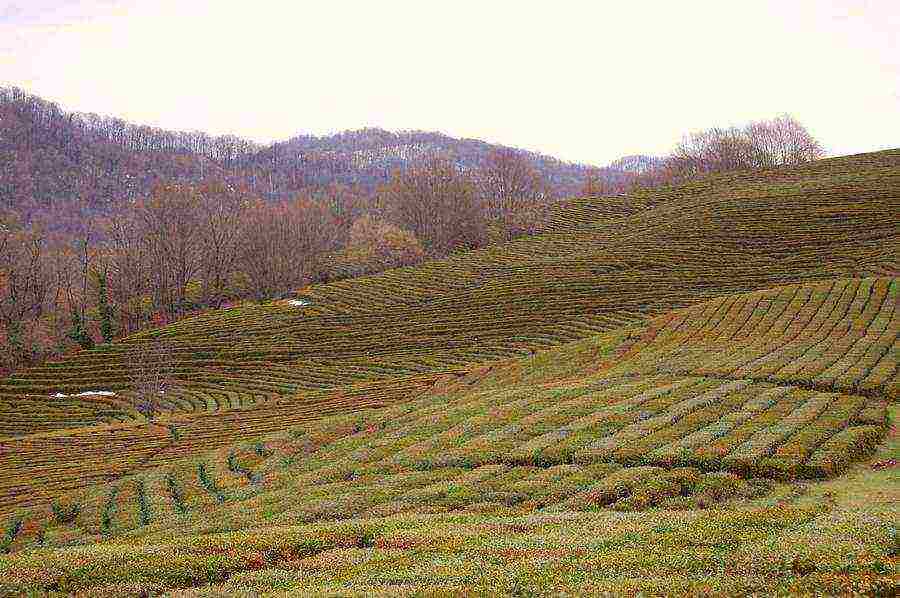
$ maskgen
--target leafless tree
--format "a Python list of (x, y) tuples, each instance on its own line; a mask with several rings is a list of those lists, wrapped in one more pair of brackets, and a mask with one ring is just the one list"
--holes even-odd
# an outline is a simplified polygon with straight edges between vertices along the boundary
[(154, 338), (147, 346), (143, 346), (131, 353), (128, 366), (133, 404), (134, 408), (142, 415), (151, 421), (160, 413), (167, 395), (171, 395), (176, 389), (176, 382), (174, 376), (174, 347), (166, 341)]
[(785, 114), (772, 120), (751, 123), (744, 130), (751, 148), (752, 166), (759, 168), (795, 165), (821, 158), (824, 154), (824, 150), (819, 142), (792, 116)]
[(606, 192), (606, 188), (600, 172), (598, 168), (591, 168), (586, 171), (584, 183), (582, 188), (580, 191), (580, 195), (584, 197), (598, 197), (602, 195)]
[(219, 183), (206, 185), (200, 189), (198, 229), (199, 254), (201, 262), (199, 275), (203, 284), (203, 303), (219, 308), (228, 293), (228, 287), (237, 267), (240, 254), (242, 238), (242, 224), (250, 200), (242, 193)]
[(488, 219), (500, 225), (506, 238), (533, 233), (538, 229), (555, 197), (552, 189), (546, 178), (537, 171), (531, 159), (521, 152), (511, 149), (498, 149), (490, 152), (482, 166), (474, 172), (474, 176), (482, 206)]
[(788, 115), (783, 115), (771, 120), (752, 123), (741, 129), (733, 127), (726, 129), (714, 128), (690, 134), (681, 142), (662, 169), (677, 173), (678, 179), (710, 173), (749, 168), (766, 168), (796, 165), (819, 158), (823, 155), (823, 148), (800, 123)]
[(480, 247), (486, 242), (486, 225), (484, 216), (477, 199), (477, 191), (472, 181), (466, 177), (446, 158), (431, 157), (418, 166), (396, 173), (385, 191), (389, 198), (391, 219), (403, 229), (411, 231), (422, 244), (426, 252), (432, 255), (445, 255), (455, 249)]
[(23, 342), (24, 325), (42, 315), (46, 309), (48, 300), (51, 294), (54, 280), (47, 255), (45, 238), (39, 232), (18, 229), (14, 224), (8, 221), (0, 221), (0, 325), (13, 354), (7, 357), (9, 367), (15, 365), (25, 357), (26, 348)]
[(489, 216), (501, 218), (507, 214), (525, 210), (533, 206), (549, 203), (553, 196), (552, 190), (546, 180), (535, 168), (530, 159), (520, 152), (510, 149), (499, 149), (490, 152), (481, 168), (475, 172), (475, 180)]
[(240, 270), (246, 277), (250, 287), (247, 291), (249, 295), (260, 301), (278, 296), (307, 280), (317, 267), (318, 262), (326, 252), (334, 248), (336, 228), (329, 211), (325, 206), (300, 198), (293, 201), (271, 204), (258, 200), (250, 205), (244, 213), (241, 231), (241, 247)]
[(143, 297), (151, 295), (149, 264), (146, 246), (142, 238), (141, 228), (138, 221), (133, 214), (125, 214), (110, 220), (106, 230), (107, 240), (106, 250), (101, 253), (101, 258), (107, 262), (110, 275), (109, 291), (112, 302), (116, 304), (119, 317), (119, 329), (123, 331), (133, 331), (145, 323), (149, 315), (143, 304)]
[(70, 244), (59, 247), (54, 251), (55, 263), (54, 261), (55, 291), (54, 305), (66, 310), (71, 327), (68, 333), (69, 340), (75, 341), (83, 348), (90, 348), (94, 345), (89, 331), (86, 311), (88, 303), (88, 289), (91, 271), (96, 265), (96, 251), (89, 233), (85, 233)]
[(201, 261), (199, 193), (193, 186), (163, 185), (156, 188), (149, 200), (139, 205), (136, 213), (146, 250), (152, 287), (157, 303), (169, 314), (178, 316), (186, 309), (188, 285), (198, 277)]

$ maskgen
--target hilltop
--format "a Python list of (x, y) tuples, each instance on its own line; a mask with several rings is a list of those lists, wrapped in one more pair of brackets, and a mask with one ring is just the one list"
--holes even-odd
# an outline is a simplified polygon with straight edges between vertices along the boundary
[(65, 111), (55, 104), (16, 88), (0, 88), (0, 159), (10, 166), (0, 171), (0, 209), (12, 209), (29, 218), (42, 213), (53, 214), (47, 224), (59, 230), (78, 230), (88, 216), (113, 212), (150, 193), (154, 185), (218, 180), (247, 189), (252, 193), (273, 200), (304, 194), (347, 192), (352, 187), (358, 195), (371, 194), (378, 185), (388, 182), (394, 170), (407, 168), (434, 154), (447, 156), (463, 171), (480, 167), (492, 151), (507, 150), (525, 158), (546, 181), (557, 196), (571, 196), (581, 191), (589, 172), (611, 183), (619, 182), (646, 162), (643, 156), (632, 156), (619, 164), (607, 168), (571, 163), (533, 152), (472, 139), (458, 139), (438, 132), (416, 131), (393, 132), (372, 128), (320, 136), (300, 135), (267, 145), (229, 135), (216, 137), (197, 131), (172, 131), (131, 123), (118, 118)]
[[(724, 174), (619, 198), (585, 198), (555, 212), (540, 235), (384, 273), (299, 289), (293, 299), (235, 306), (142, 333), (0, 380), (0, 507), (7, 520), (4, 546), (14, 554), (0, 559), (0, 589), (127, 592), (187, 588), (202, 595), (246, 589), (343, 594), (433, 591), (451, 594), (469, 586), (511, 593), (524, 588), (656, 593), (891, 592), (896, 586), (897, 469), (859, 464), (898, 457), (891, 426), (898, 396), (898, 206), (900, 202), (900, 149), (775, 170)], [(161, 416), (150, 424), (132, 407), (129, 367), (159, 340), (172, 348), (175, 387)]]

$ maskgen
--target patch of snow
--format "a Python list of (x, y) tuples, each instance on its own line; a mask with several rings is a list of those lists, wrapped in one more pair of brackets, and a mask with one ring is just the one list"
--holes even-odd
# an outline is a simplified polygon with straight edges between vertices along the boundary
[(301, 307), (303, 306), (307, 306), (311, 304), (309, 301), (297, 299), (293, 299), (288, 301), (288, 304), (294, 306)]
[(74, 396), (116, 396), (116, 393), (111, 391), (87, 391), (79, 393), (73, 395), (69, 395), (62, 393), (57, 393), (51, 396), (57, 398), (66, 398)]

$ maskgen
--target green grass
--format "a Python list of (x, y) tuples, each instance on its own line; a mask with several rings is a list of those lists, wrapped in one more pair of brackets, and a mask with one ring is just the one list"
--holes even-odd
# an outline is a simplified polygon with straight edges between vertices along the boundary
[(58, 551), (35, 550), (0, 559), (0, 588), (12, 592), (51, 590), (69, 592), (85, 590), (110, 594), (182, 588), (190, 595), (207, 596), (246, 592), (257, 595), (287, 591), (301, 595), (408, 595), (425, 592), (451, 596), (465, 591), (496, 595), (520, 592), (541, 595), (562, 591), (580, 595), (606, 592), (657, 595), (709, 593), (730, 595), (803, 593), (836, 594), (854, 590), (887, 596), (896, 589), (895, 566), (896, 528), (879, 516), (879, 507), (854, 508), (850, 504), (861, 487), (871, 487), (860, 472), (839, 483), (799, 495), (793, 485), (776, 489), (790, 498), (773, 505), (747, 504), (730, 509), (663, 511), (635, 514), (604, 511), (594, 513), (407, 515), (216, 534), (152, 540), (132, 539)]

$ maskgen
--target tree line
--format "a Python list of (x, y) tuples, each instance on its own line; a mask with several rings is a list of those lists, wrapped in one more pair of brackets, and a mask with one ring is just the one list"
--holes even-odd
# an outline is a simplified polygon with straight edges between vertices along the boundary
[(271, 200), (225, 181), (158, 183), (148, 195), (105, 215), (91, 217), (76, 233), (49, 232), (38, 223), (25, 223), (10, 210), (0, 214), (0, 366), (7, 371), (80, 348), (86, 348), (147, 327), (164, 324), (203, 309), (220, 307), (238, 300), (262, 301), (287, 296), (292, 290), (311, 283), (370, 273), (499, 242), (537, 230), (546, 211), (558, 200), (543, 176), (518, 152), (496, 149), (478, 170), (464, 172), (445, 156), (432, 155), (411, 168), (399, 170), (366, 201), (344, 201), (340, 195), (298, 196), (288, 200)]
[[(102, 211), (79, 214), (77, 226), (60, 230), (49, 220), (23, 218), (18, 210), (0, 207), (0, 370), (8, 371), (178, 319), (199, 310), (221, 307), (240, 300), (262, 301), (283, 297), (303, 285), (372, 273), (540, 232), (548, 211), (565, 199), (528, 154), (506, 148), (491, 149), (476, 167), (462, 167), (451, 153), (426, 152), (371, 191), (335, 184), (275, 199), (244, 181), (212, 176), (198, 181), (177, 179), (157, 181), (148, 192)], [(736, 129), (711, 129), (686, 136), (669, 157), (634, 156), (623, 159), (618, 180), (589, 169), (575, 195), (596, 196), (626, 193), (631, 189), (678, 182), (712, 173), (747, 168), (771, 168), (797, 164), (822, 156), (822, 148), (796, 120), (786, 116)]]
[(218, 181), (246, 189), (266, 200), (285, 200), (298, 196), (355, 196), (367, 200), (399, 170), (416, 165), (436, 154), (445, 156), (463, 171), (482, 168), (494, 150), (513, 151), (527, 160), (558, 196), (576, 194), (589, 167), (560, 161), (548, 156), (467, 139), (456, 139), (436, 132), (412, 131), (390, 132), (375, 128), (323, 136), (300, 135), (283, 142), (261, 145), (232, 135), (212, 136), (196, 131), (174, 131), (132, 124), (118, 118), (64, 111), (55, 104), (17, 88), (0, 88), (0, 181), (0, 209), (16, 211), (23, 220), (44, 219), (46, 227), (61, 231), (77, 231), (88, 216), (102, 215), (148, 195), (156, 185), (164, 183), (200, 184), (205, 181)]
[[(596, 175), (588, 177), (586, 185), (587, 195), (598, 195), (626, 192), (636, 188), (652, 188), (660, 185), (673, 184), (716, 173), (749, 169), (766, 169), (793, 166), (821, 158), (825, 155), (824, 148), (806, 128), (792, 116), (785, 114), (772, 119), (752, 122), (742, 127), (711, 128), (686, 135), (670, 155), (659, 158), (644, 156), (628, 156), (615, 162), (610, 166), (627, 171), (627, 176), (611, 185)], [(587, 188), (593, 181), (595, 186)]]

